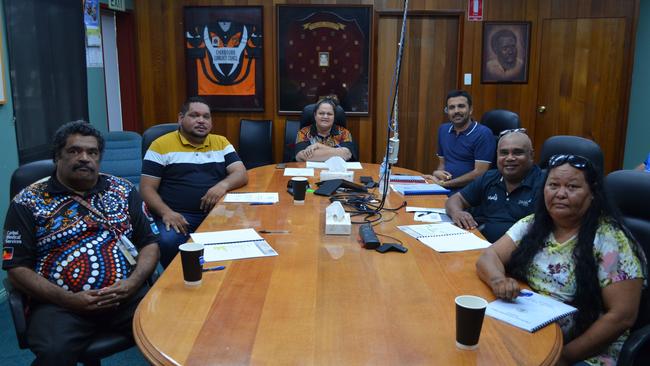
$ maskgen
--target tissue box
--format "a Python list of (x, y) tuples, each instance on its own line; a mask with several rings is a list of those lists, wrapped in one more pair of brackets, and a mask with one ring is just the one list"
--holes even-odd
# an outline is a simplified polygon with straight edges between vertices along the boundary
[(325, 233), (329, 235), (347, 235), (351, 234), (351, 221), (350, 214), (346, 212), (344, 215), (344, 219), (339, 221), (335, 221), (332, 216), (326, 216), (326, 228)]
[(320, 173), (320, 180), (323, 181), (337, 179), (342, 179), (347, 180), (351, 182), (354, 182), (354, 172), (352, 171), (340, 172), (331, 172), (328, 170), (322, 170)]

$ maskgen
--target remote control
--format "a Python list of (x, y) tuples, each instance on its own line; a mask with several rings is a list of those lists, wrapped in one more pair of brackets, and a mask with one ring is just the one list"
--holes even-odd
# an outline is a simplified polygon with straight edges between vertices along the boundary
[(373, 249), (377, 248), (380, 244), (378, 239), (371, 224), (367, 224), (360, 225), (359, 230), (359, 234), (364, 244), (364, 248), (369, 249)]

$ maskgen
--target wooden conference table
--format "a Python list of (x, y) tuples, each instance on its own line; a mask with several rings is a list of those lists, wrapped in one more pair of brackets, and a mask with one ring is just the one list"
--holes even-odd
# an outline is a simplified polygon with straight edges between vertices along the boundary
[[(226, 270), (204, 273), (202, 285), (196, 288), (186, 287), (183, 282), (180, 258), (176, 257), (137, 308), (133, 325), (136, 342), (147, 359), (154, 365), (442, 365), (550, 365), (555, 363), (563, 346), (560, 328), (554, 324), (532, 334), (487, 317), (484, 321), (478, 350), (473, 351), (458, 350), (455, 345), (455, 296), (470, 293), (493, 301), (491, 290), (476, 276), (475, 263), (481, 251), (438, 253), (398, 230), (396, 225), (415, 224), (413, 214), (401, 209), (398, 214), (384, 213), (384, 222), (375, 227), (376, 232), (398, 237), (409, 249), (406, 254), (391, 252), (384, 254), (362, 248), (358, 241), (358, 225), (353, 225), (351, 236), (325, 235), (325, 208), (329, 203), (328, 198), (307, 193), (305, 205), (294, 205), (292, 197), (286, 193), (287, 177), (272, 165), (249, 170), (249, 184), (239, 190), (246, 192), (280, 192), (280, 204), (265, 206), (219, 203), (197, 231), (211, 231), (245, 228), (272, 230), (290, 230), (289, 234), (261, 234), (277, 252), (279, 256), (222, 262)], [(406, 199), (411, 206), (442, 207), (446, 196), (410, 196)], [(377, 180), (377, 164), (363, 164), (364, 171), (355, 171), (355, 182), (362, 175), (371, 175)], [(403, 196), (391, 191), (387, 207), (398, 207), (404, 200)], [(418, 172), (395, 168), (394, 172), (413, 174)], [(315, 177), (309, 178), (310, 183), (318, 181), (318, 170)], [(391, 240), (379, 236), (382, 242)]]

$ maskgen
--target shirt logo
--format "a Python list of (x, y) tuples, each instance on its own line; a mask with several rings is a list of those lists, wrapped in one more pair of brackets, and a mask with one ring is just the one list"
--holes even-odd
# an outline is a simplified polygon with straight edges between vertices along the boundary
[(13, 259), (14, 248), (12, 247), (4, 247), (3, 250), (3, 261), (8, 261)]
[(487, 198), (488, 201), (496, 201), (498, 200), (498, 196), (496, 193), (492, 195), (488, 195)]
[(531, 203), (532, 199), (528, 199), (530, 200), (519, 200), (518, 203), (520, 206), (528, 207)]
[(17, 230), (7, 230), (5, 236), (5, 245), (11, 244), (15, 245), (18, 244), (18, 245), (22, 244), (22, 238), (20, 232)]

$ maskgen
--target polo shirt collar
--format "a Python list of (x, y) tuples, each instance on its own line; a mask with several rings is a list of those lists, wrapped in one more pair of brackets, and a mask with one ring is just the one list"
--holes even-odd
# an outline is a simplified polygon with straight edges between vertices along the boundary
[(209, 141), (209, 133), (205, 138), (203, 144), (199, 145), (194, 144), (184, 137), (180, 130), (176, 131), (179, 137), (182, 144), (191, 146), (195, 148), (205, 148), (210, 146)]
[[(76, 193), (72, 191), (62, 184), (58, 179), (56, 175), (56, 169), (47, 182), (46, 191), (51, 194), (76, 195)], [(92, 195), (105, 191), (108, 187), (107, 175), (99, 173), (98, 180), (96, 185), (92, 189), (86, 193), (86, 197)]]
[[(523, 186), (528, 186), (526, 187), (532, 188), (535, 181), (534, 177), (538, 175), (540, 170), (540, 168), (535, 164), (533, 164), (533, 165), (527, 174), (519, 185), (516, 189)], [(503, 175), (499, 174), (500, 175), (499, 182), (502, 183), (505, 188), (505, 183)]]
[[(473, 124), (469, 126), (469, 127), (459, 133), (458, 135), (469, 135), (478, 127), (478, 123), (477, 121), (473, 121), (472, 120)], [(450, 134), (455, 132), (453, 123), (450, 122), (451, 125), (450, 126), (448, 132)]]
[[(339, 125), (333, 124), (330, 130), (329, 135), (324, 137), (325, 140), (331, 136), (335, 136), (340, 134), (341, 132), (338, 126)], [(314, 122), (311, 126), (310, 130), (310, 134), (315, 137), (318, 136), (320, 137), (315, 123)]]

